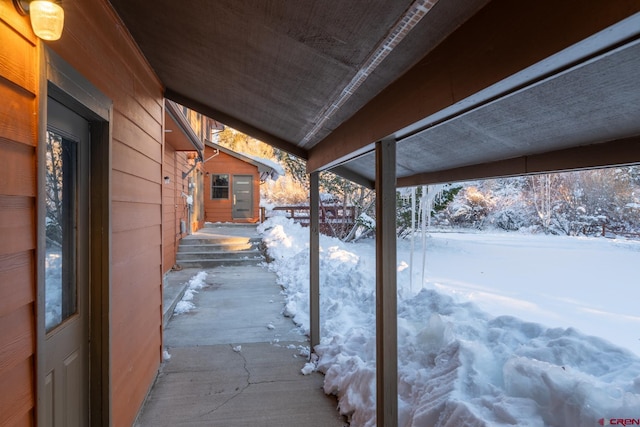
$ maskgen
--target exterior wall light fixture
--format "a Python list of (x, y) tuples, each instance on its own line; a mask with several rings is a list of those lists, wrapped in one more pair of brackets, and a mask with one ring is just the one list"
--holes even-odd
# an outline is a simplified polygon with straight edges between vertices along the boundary
[(18, 12), (23, 15), (30, 15), (32, 28), (36, 36), (44, 40), (53, 41), (58, 40), (61, 36), (64, 25), (64, 11), (60, 4), (60, 0), (13, 0), (13, 3)]

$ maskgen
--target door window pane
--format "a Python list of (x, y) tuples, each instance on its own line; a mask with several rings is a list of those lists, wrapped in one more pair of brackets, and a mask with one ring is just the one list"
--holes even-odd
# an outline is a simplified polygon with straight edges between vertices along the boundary
[(46, 313), (45, 320), (46, 330), (50, 331), (76, 312), (77, 305), (76, 286), (76, 250), (77, 228), (77, 147), (76, 142), (65, 138), (51, 131), (47, 131), (46, 152), (46, 176), (45, 181), (46, 215), (45, 223), (46, 231), (45, 292), (45, 301)]

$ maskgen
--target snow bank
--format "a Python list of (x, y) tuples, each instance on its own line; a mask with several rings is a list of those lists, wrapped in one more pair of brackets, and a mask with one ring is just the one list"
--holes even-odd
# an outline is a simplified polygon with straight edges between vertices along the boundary
[(178, 315), (186, 313), (192, 310), (196, 307), (192, 301), (195, 295), (201, 289), (206, 286), (207, 271), (200, 271), (189, 280), (187, 287), (183, 296), (174, 309), (174, 314)]
[[(640, 418), (640, 358), (628, 351), (599, 338), (583, 334), (572, 328), (551, 328), (511, 316), (492, 316), (470, 301), (437, 291), (434, 283), (426, 283), (417, 293), (409, 289), (409, 268), (399, 272), (398, 327), (399, 426), (478, 426), (497, 425), (540, 426), (595, 426), (600, 418)], [(336, 239), (321, 236), (321, 343), (315, 350), (319, 357), (315, 368), (325, 374), (324, 391), (338, 396), (340, 412), (349, 416), (353, 426), (375, 426), (375, 260), (368, 245), (345, 244)], [(278, 274), (278, 283), (284, 287), (287, 300), (285, 313), (307, 334), (309, 329), (309, 259), (308, 249), (309, 231), (281, 216), (265, 222), (260, 229), (273, 261), (268, 267)], [(306, 364), (303, 372), (308, 372), (312, 367)]]

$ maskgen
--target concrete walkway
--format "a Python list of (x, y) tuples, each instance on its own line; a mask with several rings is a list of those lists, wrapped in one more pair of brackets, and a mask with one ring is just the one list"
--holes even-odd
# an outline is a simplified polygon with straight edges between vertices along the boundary
[[(171, 357), (162, 367), (156, 382), (139, 416), (136, 426), (218, 426), (222, 427), (249, 426), (295, 426), (342, 427), (348, 424), (338, 413), (336, 400), (322, 392), (323, 376), (317, 373), (305, 376), (300, 372), (307, 359), (299, 353), (309, 345), (307, 338), (299, 333), (292, 322), (281, 314), (284, 302), (274, 274), (259, 266), (238, 267), (220, 267), (207, 270), (206, 286), (194, 298), (196, 309), (191, 312), (172, 316), (165, 329), (164, 344)], [(167, 275), (167, 287), (178, 288), (201, 270), (187, 269)]]

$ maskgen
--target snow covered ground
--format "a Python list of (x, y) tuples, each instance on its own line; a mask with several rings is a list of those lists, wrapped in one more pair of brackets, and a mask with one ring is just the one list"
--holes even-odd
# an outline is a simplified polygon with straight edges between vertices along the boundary
[[(640, 315), (635, 308), (640, 295), (636, 262), (640, 261), (640, 242), (506, 234), (431, 233), (427, 241), (425, 277), (423, 282), (420, 239), (416, 239), (416, 249), (412, 257), (409, 241), (398, 242), (398, 300), (399, 426), (594, 426), (626, 419), (640, 419)], [(321, 240), (321, 344), (315, 349), (319, 357), (316, 368), (325, 374), (325, 392), (338, 395), (341, 412), (349, 415), (353, 426), (375, 426), (375, 249), (372, 242), (348, 244), (323, 236)], [(268, 267), (276, 272), (287, 297), (285, 312), (305, 331), (309, 329), (308, 300), (309, 273), (308, 230), (280, 217), (269, 220), (260, 227), (273, 261)]]
[(47, 331), (61, 322), (62, 304), (62, 253), (59, 247), (51, 245), (47, 247), (45, 262), (45, 325)]

